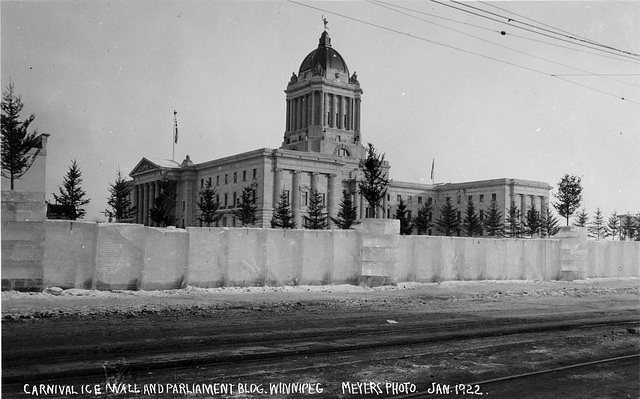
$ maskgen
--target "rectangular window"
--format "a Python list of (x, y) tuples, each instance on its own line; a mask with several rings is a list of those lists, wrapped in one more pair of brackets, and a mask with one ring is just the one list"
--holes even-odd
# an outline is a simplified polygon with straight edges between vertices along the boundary
[(219, 194), (216, 194), (216, 203), (219, 204), (220, 202)]
[(427, 202), (430, 206), (432, 203), (432, 198), (430, 197), (428, 197)]
[(234, 208), (236, 206), (238, 202), (237, 193), (235, 192), (233, 192), (233, 204)]
[(182, 207), (183, 212), (186, 208), (186, 203), (187, 202), (183, 201), (182, 206)]
[(236, 218), (235, 215), (232, 219), (232, 226), (234, 226), (235, 228), (236, 224)]
[(253, 179), (256, 179), (257, 177), (257, 170), (255, 167), (253, 170)]
[(209, 177), (208, 180), (208, 185), (211, 186), (212, 184), (212, 177)]
[(243, 179), (241, 180), (246, 181), (247, 175), (246, 169), (244, 172), (243, 170)]
[(306, 192), (302, 192), (302, 204), (303, 206), (307, 206), (308, 204), (308, 193)]
[(216, 176), (216, 185), (219, 186), (220, 184), (220, 176), (218, 176), (220, 175)]
[(228, 174), (225, 174), (224, 183), (224, 184), (228, 184)]
[(201, 179), (201, 183), (200, 187), (203, 188), (204, 186), (204, 179)]
[(387, 209), (387, 217), (389, 220), (390, 216), (390, 209), (391, 208)]
[[(227, 207), (228, 205), (228, 193), (225, 193), (224, 196), (224, 206)], [(226, 226), (226, 223), (225, 224)]]
[(418, 196), (418, 204), (422, 204), (422, 197), (420, 196)]
[(468, 201), (471, 202), (473, 201), (472, 196), (473, 195), (469, 195), (468, 197)]
[(492, 201), (496, 201), (497, 197), (497, 196), (494, 192), (492, 195)]
[(482, 203), (484, 202), (484, 196), (485, 195), (481, 194), (479, 196), (479, 202)]
[(482, 210), (479, 211), (479, 217), (481, 223), (484, 219), (484, 211)]
[(237, 172), (234, 172), (233, 177), (233, 182), (236, 183), (237, 183)]

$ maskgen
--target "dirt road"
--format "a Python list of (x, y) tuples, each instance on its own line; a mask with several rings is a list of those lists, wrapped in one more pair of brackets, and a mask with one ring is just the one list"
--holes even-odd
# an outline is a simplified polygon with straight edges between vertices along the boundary
[[(436, 392), (434, 386), (448, 387), (543, 369), (555, 368), (582, 362), (640, 353), (639, 322), (639, 279), (599, 280), (572, 282), (447, 282), (440, 284), (409, 284), (373, 289), (353, 286), (193, 289), (158, 292), (129, 292), (107, 293), (72, 290), (63, 295), (2, 293), (3, 397), (174, 397), (399, 397), (410, 394), (455, 396), (455, 392)], [(555, 385), (570, 392), (563, 397), (583, 397), (584, 389), (599, 389), (600, 397), (639, 397), (638, 381), (631, 378), (638, 361), (611, 365), (616, 371), (595, 371), (588, 375), (598, 376), (596, 388), (588, 386), (576, 370)], [(518, 388), (524, 397), (544, 397), (554, 385), (533, 378), (525, 388)], [(494, 397), (514, 397), (502, 388), (491, 384), (477, 388), (477, 393)]]

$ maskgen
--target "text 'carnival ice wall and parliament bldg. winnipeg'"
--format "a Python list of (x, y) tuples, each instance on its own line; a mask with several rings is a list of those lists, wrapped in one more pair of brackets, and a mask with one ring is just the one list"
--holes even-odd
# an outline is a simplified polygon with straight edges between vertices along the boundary
[[(188, 156), (180, 163), (171, 160), (143, 157), (130, 174), (132, 187), (131, 200), (137, 211), (133, 222), (154, 226), (154, 222), (148, 217), (154, 199), (159, 193), (159, 182), (164, 179), (175, 180), (177, 187), (177, 227), (201, 226), (197, 204), (200, 200), (200, 190), (209, 183), (216, 188), (216, 199), (220, 205), (217, 226), (242, 226), (233, 214), (233, 208), (239, 205), (243, 187), (250, 187), (255, 191), (258, 227), (269, 227), (274, 209), (283, 191), (289, 198), (296, 226), (302, 225), (311, 194), (315, 190), (320, 193), (329, 216), (336, 217), (344, 190), (350, 194), (358, 208), (359, 218), (367, 217), (369, 213), (368, 205), (358, 190), (358, 181), (363, 177), (358, 164), (366, 156), (360, 121), (362, 117), (361, 99), (363, 92), (355, 71), (351, 74), (345, 60), (332, 46), (331, 39), (325, 29), (321, 35), (318, 46), (304, 58), (297, 73), (293, 73), (286, 87), (286, 127), (282, 144), (278, 149), (263, 148), (223, 158), (197, 163), (192, 162)], [(547, 206), (551, 187), (548, 183), (510, 178), (495, 179), (457, 183), (424, 184), (391, 180), (388, 192), (376, 214), (378, 218), (392, 218), (400, 198), (404, 201), (410, 214), (415, 215), (426, 200), (433, 203), (433, 220), (437, 219), (440, 206), (448, 199), (463, 212), (468, 200), (472, 200), (481, 217), (495, 200), (504, 213), (513, 201), (520, 210), (523, 218), (530, 206), (544, 213)], [(385, 162), (389, 178), (390, 165)], [(434, 228), (429, 234), (437, 234)]]

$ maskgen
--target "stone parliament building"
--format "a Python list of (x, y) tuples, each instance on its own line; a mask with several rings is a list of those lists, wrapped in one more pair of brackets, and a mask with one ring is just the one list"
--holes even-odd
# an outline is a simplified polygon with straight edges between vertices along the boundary
[[(254, 189), (257, 209), (257, 227), (269, 227), (273, 212), (282, 192), (289, 198), (296, 226), (302, 228), (311, 192), (316, 189), (322, 196), (329, 216), (336, 217), (344, 191), (349, 193), (358, 207), (359, 218), (369, 215), (368, 205), (356, 186), (363, 175), (358, 167), (365, 154), (360, 128), (362, 90), (355, 72), (350, 74), (345, 60), (332, 46), (326, 29), (321, 35), (318, 46), (304, 58), (297, 74), (293, 73), (286, 87), (286, 127), (282, 144), (278, 149), (263, 148), (219, 159), (194, 164), (188, 157), (180, 163), (170, 160), (142, 158), (130, 174), (131, 200), (137, 211), (133, 222), (151, 226), (155, 225), (148, 214), (159, 191), (159, 181), (166, 178), (177, 183), (177, 201), (176, 214), (178, 227), (201, 226), (197, 204), (200, 200), (199, 192), (207, 183), (216, 188), (216, 199), (220, 205), (217, 226), (240, 227), (240, 221), (234, 217), (232, 211), (239, 203), (243, 188), (248, 186)], [(402, 182), (391, 180), (387, 195), (376, 215), (381, 218), (392, 218), (400, 199), (404, 201), (410, 214), (414, 216), (426, 200), (433, 203), (433, 221), (437, 220), (439, 210), (447, 197), (463, 216), (469, 199), (473, 200), (481, 219), (493, 200), (497, 202), (504, 215), (513, 200), (518, 205), (522, 219), (531, 205), (544, 212), (547, 206), (551, 187), (548, 183), (508, 178), (460, 183), (430, 184)], [(388, 179), (390, 166), (385, 162)], [(435, 228), (428, 234), (436, 234)]]

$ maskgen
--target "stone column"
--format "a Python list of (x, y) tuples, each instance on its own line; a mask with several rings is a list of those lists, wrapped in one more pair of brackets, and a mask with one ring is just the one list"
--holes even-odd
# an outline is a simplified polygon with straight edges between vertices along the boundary
[(520, 200), (521, 204), (520, 206), (521, 218), (521, 222), (525, 222), (526, 220), (526, 214), (527, 210), (526, 203), (526, 196), (523, 194), (519, 194), (520, 196)]
[(300, 97), (301, 103), (301, 123), (300, 128), (305, 128), (307, 125), (307, 106), (306, 95)]
[(287, 99), (286, 102), (286, 117), (285, 130), (286, 132), (290, 131), (290, 108), (291, 104), (290, 103), (290, 99)]
[(365, 203), (364, 195), (363, 197), (362, 193), (358, 192), (359, 200), (359, 218), (362, 219), (363, 219), (365, 215), (364, 211)]
[(547, 205), (544, 196), (539, 196), (540, 206), (540, 214), (541, 218), (547, 217), (546, 216), (546, 207)]
[(336, 187), (338, 179), (337, 178), (337, 174), (332, 173), (328, 175), (327, 200), (327, 208), (329, 219), (328, 218), (329, 227), (332, 228), (333, 224), (331, 217), (336, 218), (337, 216), (336, 202), (335, 197), (337, 193)]
[[(156, 189), (156, 183), (154, 182), (149, 184), (149, 206), (150, 210), (152, 208), (155, 201), (155, 197), (157, 196)], [(149, 221), (149, 225), (152, 226), (156, 226), (156, 222), (150, 219)]]
[(315, 125), (316, 123), (315, 119), (316, 115), (316, 91), (312, 91), (310, 95), (311, 100), (310, 103), (310, 125)]
[(296, 170), (292, 172), (292, 178), (291, 201), (291, 206), (293, 215), (293, 219), (295, 223), (296, 228), (301, 228), (300, 208), (300, 171)]
[(382, 218), (385, 219), (387, 218), (387, 212), (388, 202), (387, 197), (388, 199), (388, 194), (384, 194), (386, 195), (383, 198), (383, 213)]
[(144, 225), (148, 225), (149, 217), (148, 218), (149, 208), (149, 185), (150, 184), (147, 183), (143, 184), (144, 195), (143, 204), (143, 223)]
[(354, 122), (355, 130), (358, 131), (360, 130), (360, 101), (361, 100), (357, 99), (355, 101), (355, 118)]
[(135, 206), (134, 224), (135, 223), (137, 224), (140, 223), (140, 217), (141, 213), (139, 205), (140, 194), (139, 191), (139, 186), (136, 184), (133, 189), (134, 195), (134, 200), (131, 205)]
[(319, 173), (317, 172), (312, 172), (311, 174), (310, 172), (310, 177), (311, 191), (310, 195), (314, 195), (312, 193), (318, 189), (318, 181)]
[(343, 96), (342, 98), (341, 96), (341, 113), (340, 111), (341, 117), (340, 115), (342, 126), (341, 124), (341, 129), (348, 130), (347, 124), (348, 122), (348, 118), (344, 117), (347, 115), (347, 104), (348, 98)]
[(273, 207), (274, 211), (280, 198), (281, 192), (281, 177), (282, 169), (276, 168), (274, 168), (274, 174), (273, 195)]
[(326, 111), (325, 113), (326, 105), (326, 95), (324, 92), (320, 92), (319, 104), (320, 110), (320, 116), (318, 122), (321, 126), (322, 127), (326, 127), (325, 118)]

